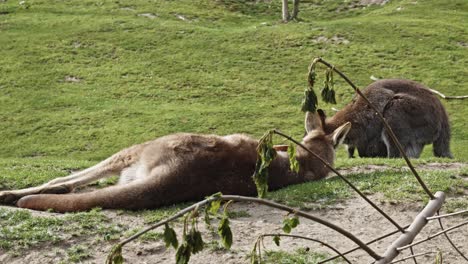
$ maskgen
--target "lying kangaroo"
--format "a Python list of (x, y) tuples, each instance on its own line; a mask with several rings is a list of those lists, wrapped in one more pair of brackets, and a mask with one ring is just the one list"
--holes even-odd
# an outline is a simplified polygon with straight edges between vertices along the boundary
[[(391, 79), (377, 81), (368, 86), (363, 92), (368, 99), (383, 115), (403, 147), (408, 157), (418, 158), (426, 144), (433, 144), (433, 151), (435, 156), (453, 158), (449, 148), (450, 138), (450, 128), (447, 114), (442, 104), (432, 92), (421, 84), (409, 80)], [(323, 111), (319, 111), (323, 120), (325, 133), (332, 131), (346, 122), (352, 122), (352, 127), (343, 143), (348, 145), (349, 156), (352, 157), (356, 146), (360, 157), (400, 157), (399, 151), (384, 128), (383, 124), (376, 114), (359, 95), (350, 103), (330, 118), (326, 118)]]
[[(257, 193), (252, 177), (256, 162), (258, 141), (242, 134), (224, 136), (187, 134), (173, 134), (125, 149), (94, 166), (66, 177), (55, 179), (40, 186), (19, 190), (0, 192), (0, 203), (13, 203), (18, 199), (17, 206), (38, 210), (52, 209), (57, 212), (85, 211), (94, 207), (132, 209), (152, 208), (184, 201), (200, 199), (214, 193), (245, 195), (252, 196)], [(273, 190), (289, 185), (324, 178), (330, 171), (320, 161), (301, 148), (297, 148), (296, 155), (299, 165), (299, 174), (289, 170), (289, 160), (286, 152), (279, 152), (269, 169), (269, 189)], [(335, 155), (335, 147), (344, 139), (350, 128), (350, 123), (345, 123), (328, 134), (324, 133), (321, 120), (318, 114), (306, 113), (305, 127), (308, 132), (302, 143), (327, 161), (332, 165)], [(105, 177), (120, 174), (120, 179), (117, 185), (85, 193), (64, 194), (76, 188)]]

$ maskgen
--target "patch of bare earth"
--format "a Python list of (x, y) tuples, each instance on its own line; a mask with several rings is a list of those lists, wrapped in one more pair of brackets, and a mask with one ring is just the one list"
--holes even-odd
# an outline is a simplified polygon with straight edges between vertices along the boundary
[(367, 8), (368, 6), (377, 5), (383, 6), (389, 2), (389, 0), (360, 0), (358, 1), (344, 1), (344, 2), (341, 6), (337, 8), (336, 12), (341, 12), (350, 10), (363, 9)]
[[(253, 243), (260, 234), (273, 233), (280, 233), (285, 212), (249, 203), (245, 204), (235, 203), (230, 207), (232, 211), (247, 211), (250, 216), (231, 219), (231, 226), (234, 236), (234, 242), (231, 250), (224, 250), (214, 246), (207, 246), (204, 251), (192, 257), (190, 263), (200, 264), (213, 263), (233, 264), (250, 262), (246, 257), (252, 249)], [(377, 212), (361, 198), (354, 197), (323, 209), (310, 211), (309, 213), (327, 220), (348, 230), (363, 241), (368, 241), (397, 229)], [(148, 242), (136, 241), (128, 244), (123, 248), (123, 253), (126, 263), (175, 263), (175, 251), (171, 248), (166, 250), (163, 241), (154, 241)], [(57, 245), (44, 245), (21, 253), (21, 257), (14, 257), (4, 252), (0, 252), (0, 263), (56, 263), (66, 259), (66, 251), (71, 245), (66, 241)], [(301, 223), (292, 233), (322, 240), (343, 252), (356, 246), (352, 242), (334, 231), (312, 221), (301, 219)], [(423, 208), (424, 204), (418, 202), (406, 203), (386, 203), (381, 195), (374, 195), (369, 198), (374, 201), (401, 226), (411, 223), (414, 218)], [(457, 264), (466, 263), (453, 249), (443, 236), (439, 236), (414, 248), (415, 253), (442, 250), (445, 263)], [(313, 251), (322, 252), (333, 255), (331, 251), (321, 245), (306, 241), (282, 238), (280, 247), (276, 246), (271, 239), (265, 239), (265, 247), (270, 250), (278, 250), (293, 251), (298, 248), (309, 248)], [(98, 237), (86, 237), (80, 243), (88, 244), (92, 256), (81, 263), (103, 263), (112, 245), (108, 242), (97, 242)], [(102, 212), (116, 224), (121, 223), (130, 229), (137, 228), (141, 229), (146, 226), (141, 218), (126, 214), (122, 214), (109, 209)], [(453, 241), (464, 254), (468, 255), (468, 226), (466, 225), (449, 233)], [(370, 263), (374, 260), (361, 249), (348, 255), (349, 260), (353, 263)], [(450, 163), (444, 164), (431, 163), (418, 166), (422, 169), (457, 169), (467, 165), (462, 163)], [(384, 250), (399, 236), (397, 234), (371, 245), (378, 254), (383, 254)], [(434, 221), (429, 223), (415, 239), (418, 240), (440, 231), (438, 223)], [(468, 218), (465, 213), (465, 216), (455, 216), (443, 220), (446, 228), (464, 222)], [(388, 167), (369, 165), (353, 169), (347, 173), (366, 172), (389, 169)], [(216, 235), (200, 223), (200, 226), (205, 242), (218, 239)], [(418, 258), (419, 263), (434, 263), (434, 254)], [(43, 212), (33, 212), (39, 216), (62, 215)], [(178, 222), (175, 227), (177, 233), (182, 234), (182, 224)], [(410, 254), (408, 250), (403, 252), (397, 259)], [(461, 195), (462, 200), (468, 198), (466, 195)], [(412, 260), (400, 263), (413, 263)], [(461, 199), (458, 197), (446, 199)]]
[[(365, 165), (354, 167), (347, 168), (338, 170), (340, 173), (344, 175), (363, 173), (365, 174), (368, 173), (385, 171), (392, 170), (399, 171), (403, 170), (406, 171), (410, 171), (409, 167), (398, 168), (394, 168), (389, 166), (383, 165), (376, 165), (368, 164), (370, 165)], [(456, 162), (454, 163), (427, 163), (423, 164), (415, 165), (416, 170), (452, 170), (464, 168), (468, 165), (464, 163)]]
[(312, 42), (317, 43), (323, 43), (340, 44), (345, 44), (345, 45), (350, 43), (350, 41), (345, 38), (341, 36), (336, 35), (329, 38), (324, 36), (319, 36), (313, 39), (312, 38)]

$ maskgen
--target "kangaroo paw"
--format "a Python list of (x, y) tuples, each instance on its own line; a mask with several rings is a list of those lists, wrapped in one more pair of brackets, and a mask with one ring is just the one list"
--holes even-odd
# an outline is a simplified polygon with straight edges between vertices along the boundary
[(15, 204), (15, 203), (20, 197), (10, 192), (6, 192), (6, 191), (4, 192), (0, 192), (0, 204), (11, 205)]
[(62, 194), (69, 193), (72, 191), (71, 188), (68, 187), (64, 185), (57, 185), (59, 186), (54, 186), (48, 187), (40, 191), (42, 192), (39, 193), (44, 194)]

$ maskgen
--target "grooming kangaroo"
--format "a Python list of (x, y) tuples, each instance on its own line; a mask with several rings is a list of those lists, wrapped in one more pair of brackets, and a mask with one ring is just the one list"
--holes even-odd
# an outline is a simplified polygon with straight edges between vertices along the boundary
[[(13, 203), (18, 199), (17, 206), (38, 210), (52, 209), (57, 212), (65, 212), (87, 210), (93, 207), (135, 209), (152, 208), (184, 201), (199, 199), (217, 192), (251, 196), (256, 194), (255, 185), (251, 177), (254, 171), (257, 155), (256, 149), (259, 142), (245, 135), (237, 134), (225, 136), (186, 134), (173, 134), (125, 149), (94, 166), (85, 170), (69, 176), (55, 179), (41, 186), (18, 190), (0, 192), (0, 203)], [(324, 178), (330, 170), (319, 161), (301, 148), (297, 148), (296, 157), (299, 164), (299, 173), (292, 172), (289, 168), (289, 162), (286, 152), (279, 152), (269, 169), (269, 188), (273, 190), (289, 185)], [(335, 154), (335, 147), (343, 140), (350, 128), (350, 123), (345, 123), (328, 134), (324, 134), (322, 121), (318, 114), (307, 113), (305, 125), (308, 132), (302, 143), (327, 161), (332, 165)], [(119, 184), (90, 192), (66, 194), (76, 188), (105, 177), (120, 174)]]
[[(435, 156), (453, 158), (449, 148), (450, 136), (450, 128), (447, 114), (442, 104), (432, 92), (422, 85), (413, 81), (397, 79), (388, 79), (374, 82), (366, 88), (363, 92), (369, 100), (383, 115), (402, 145), (405, 152), (409, 157), (419, 158), (425, 144), (433, 144), (433, 151)], [(400, 157), (399, 151), (384, 128), (383, 124), (374, 112), (360, 96), (356, 95), (352, 102), (347, 105), (333, 116), (325, 119), (324, 111), (319, 111), (323, 120), (325, 133), (332, 131), (346, 122), (351, 122), (352, 126), (344, 142), (349, 146), (349, 154), (351, 158), (356, 146), (360, 157)]]

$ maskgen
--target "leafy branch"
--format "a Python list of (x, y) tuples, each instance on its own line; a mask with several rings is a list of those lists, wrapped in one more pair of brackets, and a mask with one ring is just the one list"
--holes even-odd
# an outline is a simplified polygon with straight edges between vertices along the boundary
[[(205, 206), (215, 201), (227, 201), (248, 202), (252, 202), (281, 210), (298, 217), (302, 217), (308, 219), (325, 226), (343, 235), (355, 243), (372, 257), (377, 260), (381, 257), (354, 235), (338, 226), (326, 220), (297, 209), (268, 200), (259, 198), (233, 195), (222, 195), (218, 193), (180, 211), (174, 215), (151, 226), (116, 244), (112, 249), (107, 258), (106, 263), (111, 264), (123, 263), (123, 259), (121, 251), (124, 245), (136, 239), (145, 233), (149, 231), (164, 225), (186, 215), (191, 212), (198, 212), (198, 208)], [(229, 248), (232, 244), (232, 232), (230, 232), (229, 221), (222, 221), (223, 218), (227, 219), (227, 204), (224, 209), (224, 215), (219, 224), (218, 230), (222, 240), (228, 242), (225, 246), (229, 245)], [(193, 252), (193, 244), (185, 246), (183, 250), (179, 249), (185, 244), (179, 246), (178, 251), (181, 250), (181, 254), (180, 263), (187, 263), (189, 259), (185, 257)], [(298, 224), (298, 220), (292, 220), (292, 222), (296, 222), (296, 226)], [(184, 221), (184, 226), (186, 225), (186, 221)], [(190, 218), (186, 217), (187, 220)]]

